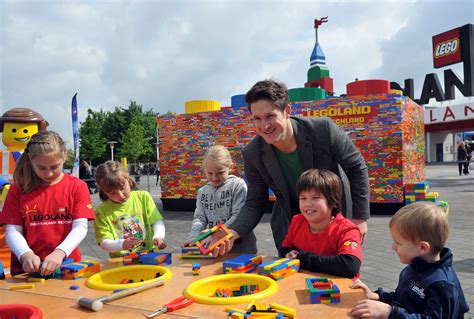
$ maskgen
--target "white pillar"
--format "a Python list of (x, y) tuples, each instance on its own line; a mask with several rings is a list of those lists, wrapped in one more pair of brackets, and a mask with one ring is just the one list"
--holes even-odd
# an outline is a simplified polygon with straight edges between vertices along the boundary
[(430, 148), (430, 134), (428, 131), (426, 134), (425, 145), (425, 149), (426, 161), (427, 163), (431, 163)]

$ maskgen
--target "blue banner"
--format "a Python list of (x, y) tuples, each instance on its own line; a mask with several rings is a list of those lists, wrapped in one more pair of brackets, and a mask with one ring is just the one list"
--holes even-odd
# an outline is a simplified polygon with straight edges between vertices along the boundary
[(74, 162), (73, 169), (71, 175), (78, 177), (79, 175), (79, 137), (78, 120), (77, 101), (76, 99), (77, 93), (73, 96), (72, 101), (71, 107), (72, 121), (73, 134), (74, 150)]

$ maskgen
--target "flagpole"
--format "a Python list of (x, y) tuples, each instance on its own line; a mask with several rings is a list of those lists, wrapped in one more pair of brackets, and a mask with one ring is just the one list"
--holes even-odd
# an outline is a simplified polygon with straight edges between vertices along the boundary
[(79, 139), (78, 120), (77, 101), (76, 96), (77, 98), (77, 94), (76, 92), (72, 99), (71, 107), (72, 121), (73, 134), (74, 154), (74, 160), (73, 169), (71, 175), (77, 177), (79, 176)]

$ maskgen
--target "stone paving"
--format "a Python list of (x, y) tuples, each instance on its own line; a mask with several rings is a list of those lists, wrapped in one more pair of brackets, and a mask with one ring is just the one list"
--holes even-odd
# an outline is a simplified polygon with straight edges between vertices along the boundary
[[(450, 227), (450, 233), (447, 246), (451, 248), (454, 254), (454, 266), (463, 288), (468, 303), (471, 309), (465, 318), (474, 318), (474, 242), (472, 233), (474, 229), (474, 172), (467, 176), (458, 176), (457, 165), (451, 163), (445, 163), (434, 165), (428, 165), (426, 171), (426, 180), (429, 181), (431, 190), (439, 192), (442, 200), (448, 200), (450, 205), (449, 217)], [(388, 223), (391, 216), (375, 215), (369, 221), (369, 232), (366, 242), (363, 247), (363, 263), (361, 269), (361, 278), (372, 290), (381, 287), (387, 290), (394, 290), (397, 284), (399, 274), (404, 265), (400, 263), (398, 257), (391, 248), (391, 240), (388, 228)], [(169, 247), (164, 251), (180, 252), (179, 246), (185, 239), (190, 228), (193, 212), (181, 212), (163, 211), (160, 200), (160, 189), (155, 184), (156, 176), (142, 176), (141, 180), (140, 189), (149, 191), (163, 214), (166, 227), (166, 241)], [(274, 245), (269, 222), (272, 214), (265, 214), (255, 231), (258, 241), (259, 254), (267, 255), (278, 255)], [(80, 247), (84, 256), (88, 258), (104, 258), (108, 256), (96, 245), (93, 223), (90, 222), (88, 235)], [(94, 207), (100, 203), (99, 196), (95, 194), (92, 196)]]

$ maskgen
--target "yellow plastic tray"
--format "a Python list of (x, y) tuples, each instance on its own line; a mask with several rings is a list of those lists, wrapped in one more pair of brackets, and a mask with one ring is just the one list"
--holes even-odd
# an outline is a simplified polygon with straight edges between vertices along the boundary
[[(252, 274), (222, 274), (208, 277), (195, 281), (186, 288), (184, 292), (184, 296), (189, 299), (194, 298), (196, 302), (204, 304), (220, 305), (248, 303), (253, 300), (258, 300), (274, 295), (278, 290), (278, 284), (272, 279), (268, 277)], [(259, 286), (260, 292), (250, 295), (235, 297), (210, 297), (219, 288), (230, 288), (248, 284), (257, 285)]]
[[(147, 283), (161, 279), (165, 281), (171, 278), (172, 274), (171, 270), (163, 266), (147, 265), (131, 265), (129, 266), (123, 266), (110, 269), (97, 273), (88, 278), (86, 282), (86, 286), (92, 289), (101, 290), (111, 290), (132, 288)], [(124, 279), (132, 279), (134, 283), (121, 284), (119, 283)], [(161, 273), (161, 277), (155, 278), (156, 273)]]

